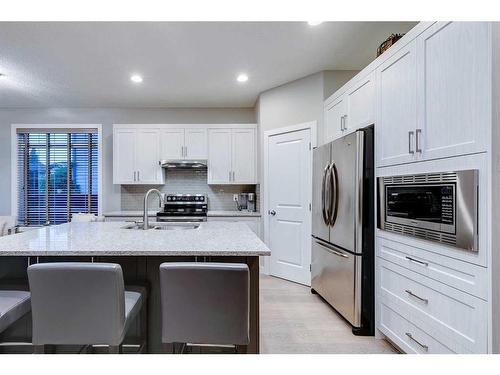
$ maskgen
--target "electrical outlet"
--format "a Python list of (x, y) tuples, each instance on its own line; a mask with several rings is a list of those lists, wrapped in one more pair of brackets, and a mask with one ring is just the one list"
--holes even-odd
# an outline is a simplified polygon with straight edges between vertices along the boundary
[(238, 200), (238, 194), (233, 194), (233, 201), (237, 202)]

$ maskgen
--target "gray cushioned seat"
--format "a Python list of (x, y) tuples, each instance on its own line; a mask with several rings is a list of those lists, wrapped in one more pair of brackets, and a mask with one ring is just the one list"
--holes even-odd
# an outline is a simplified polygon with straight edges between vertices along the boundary
[(20, 291), (0, 290), (0, 333), (6, 329), (12, 324), (19, 319), (29, 312), (31, 308), (30, 299), (30, 293), (25, 291)]
[(133, 320), (138, 314), (145, 300), (145, 287), (125, 292), (122, 270), (119, 264), (103, 263), (70, 263), (62, 262), (36, 264), (28, 267), (28, 277), (32, 295), (33, 345), (82, 345), (101, 344), (113, 346), (117, 346), (121, 344), (128, 328)]
[(160, 265), (160, 277), (162, 320), (162, 342), (167, 343), (182, 343), (226, 345), (247, 345), (249, 341), (249, 270), (247, 264), (223, 263), (166, 262)]

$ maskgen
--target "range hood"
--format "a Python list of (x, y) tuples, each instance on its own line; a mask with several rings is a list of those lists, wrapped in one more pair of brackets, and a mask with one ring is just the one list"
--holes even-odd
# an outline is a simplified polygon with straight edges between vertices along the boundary
[(162, 168), (171, 169), (207, 169), (207, 160), (194, 160), (174, 159), (168, 160), (160, 160), (160, 164)]

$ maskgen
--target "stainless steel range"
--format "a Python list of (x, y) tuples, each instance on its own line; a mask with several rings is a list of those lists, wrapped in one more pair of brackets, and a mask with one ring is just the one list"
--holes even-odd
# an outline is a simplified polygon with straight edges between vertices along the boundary
[(165, 196), (164, 201), (163, 210), (157, 213), (157, 221), (180, 222), (202, 222), (207, 220), (208, 202), (208, 197), (203, 194), (170, 194)]

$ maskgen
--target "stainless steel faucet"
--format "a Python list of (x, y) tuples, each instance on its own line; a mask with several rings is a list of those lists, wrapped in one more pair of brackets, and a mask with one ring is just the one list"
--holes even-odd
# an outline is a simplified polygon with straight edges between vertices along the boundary
[(148, 208), (148, 200), (150, 193), (156, 193), (159, 197), (159, 203), (160, 209), (163, 205), (163, 194), (157, 189), (154, 188), (147, 191), (144, 197), (144, 202), (143, 223), (143, 229), (145, 230), (149, 229)]

